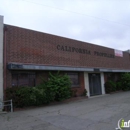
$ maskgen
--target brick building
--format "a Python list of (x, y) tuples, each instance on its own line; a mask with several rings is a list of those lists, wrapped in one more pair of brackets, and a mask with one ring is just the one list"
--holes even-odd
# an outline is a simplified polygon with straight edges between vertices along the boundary
[(0, 90), (0, 97), (3, 98), (3, 92), (7, 87), (20, 86), (34, 86), (40, 83), (41, 77), (48, 78), (48, 74), (50, 71), (54, 72), (59, 71), (63, 73), (67, 73), (72, 81), (72, 89), (76, 91), (76, 95), (81, 96), (85, 88), (88, 92), (88, 96), (92, 96), (101, 94), (105, 94), (104, 84), (107, 79), (111, 76), (115, 78), (119, 73), (124, 72), (130, 72), (130, 54), (128, 50), (124, 52), (101, 46), (79, 41), (62, 37), (44, 33), (22, 28), (9, 25), (3, 24), (3, 17), (0, 16), (0, 73), (0, 83), (2, 84)]

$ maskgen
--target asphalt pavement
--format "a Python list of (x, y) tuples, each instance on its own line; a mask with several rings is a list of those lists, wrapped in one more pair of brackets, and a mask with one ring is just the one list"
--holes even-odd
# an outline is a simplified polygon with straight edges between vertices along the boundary
[[(45, 106), (31, 109), (19, 111), (11, 113), (4, 114), (0, 114), (0, 130), (115, 130), (118, 126), (118, 121), (122, 118), (126, 121), (130, 121), (130, 91), (126, 92), (121, 92), (108, 95), (92, 97), (92, 98), (78, 100), (69, 102), (61, 103), (53, 105)], [(129, 128), (125, 128), (127, 129), (125, 130), (130, 129), (130, 126)]]

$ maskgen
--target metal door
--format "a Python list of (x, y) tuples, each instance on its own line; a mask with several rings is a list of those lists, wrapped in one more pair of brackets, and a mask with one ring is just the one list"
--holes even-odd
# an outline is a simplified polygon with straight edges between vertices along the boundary
[(90, 92), (90, 96), (99, 95), (101, 94), (101, 81), (100, 74), (96, 73), (90, 73), (89, 76), (89, 84)]

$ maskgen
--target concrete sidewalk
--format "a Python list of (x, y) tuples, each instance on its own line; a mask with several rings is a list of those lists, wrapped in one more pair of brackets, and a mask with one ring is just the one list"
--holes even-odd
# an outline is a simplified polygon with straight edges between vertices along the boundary
[(117, 128), (117, 124), (119, 119), (124, 118), (126, 122), (127, 121), (130, 120), (130, 91), (128, 92), (122, 92), (109, 95), (101, 96), (94, 98), (84, 99), (72, 102), (61, 104), (37, 108), (29, 110), (19, 111), (13, 113), (3, 114), (0, 115), (0, 130), (113, 130)]

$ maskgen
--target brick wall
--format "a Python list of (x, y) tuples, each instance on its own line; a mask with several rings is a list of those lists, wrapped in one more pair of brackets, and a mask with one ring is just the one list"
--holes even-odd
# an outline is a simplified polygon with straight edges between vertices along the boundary
[(79, 84), (80, 82), (79, 87), (73, 87), (72, 90), (74, 91), (74, 95), (72, 96), (79, 96), (83, 95), (84, 89), (85, 89), (84, 78), (84, 74), (85, 73), (81, 72), (79, 74)]
[[(6, 39), (7, 49), (6, 47), (7, 53), (7, 59), (6, 64), (10, 62), (14, 62), (26, 64), (52, 65), (79, 67), (105, 68), (122, 69), (130, 69), (130, 55), (124, 51), (123, 55), (123, 59), (122, 57), (117, 57), (111, 58), (114, 54), (114, 50), (109, 48), (104, 47), (92, 44), (74, 40), (56, 36), (48, 34), (30, 30), (12, 26), (8, 25), (5, 25), (6, 29)], [(80, 86), (76, 88), (71, 88), (76, 92), (76, 96), (82, 95), (83, 92), (85, 87), (84, 86), (84, 77), (83, 72), (80, 72), (79, 76), (80, 80)], [(7, 69), (6, 74), (6, 87), (10, 87), (11, 85), (11, 71)], [(40, 83), (40, 77), (42, 74), (45, 78), (46, 77), (46, 73), (40, 72), (41, 71), (35, 73), (37, 74), (36, 84)], [(99, 56), (95, 53), (99, 52), (112, 55), (108, 57), (100, 56)], [(79, 48), (78, 53), (76, 49), (76, 48)], [(61, 47), (63, 46), (64, 48)]]
[[(31, 72), (35, 73), (36, 76), (35, 85), (38, 85), (43, 82), (43, 78), (45, 82), (46, 80), (47, 82), (49, 75), (49, 71), (6, 71), (8, 72), (7, 75), (7, 88), (12, 87), (12, 79), (11, 81), (12, 77), (11, 76), (11, 72), (20, 72), (18, 73), (23, 72)], [(83, 94), (85, 88), (84, 83), (84, 73), (83, 72), (79, 72), (79, 86), (73, 87), (72, 88), (73, 92), (74, 90), (73, 96), (79, 96), (83, 95)], [(60, 72), (60, 74), (65, 74), (69, 72), (67, 72)], [(50, 72), (53, 74), (58, 73), (56, 71), (52, 71), (54, 72)]]
[[(7, 29), (7, 40), (6, 38), (7, 44), (7, 62), (27, 63), (32, 64), (54, 65), (68, 66), (81, 67), (92, 67), (97, 68), (95, 67), (105, 68), (126, 69), (130, 69), (130, 57), (128, 53), (124, 52), (123, 55), (123, 59), (122, 57), (118, 57), (110, 58), (111, 57), (97, 56), (96, 52), (94, 51), (114, 55), (114, 51), (115, 50), (104, 47), (87, 43), (70, 39), (65, 38), (52, 35), (39, 32), (25, 29), (17, 27), (6, 25), (5, 25)], [(82, 53), (77, 53), (75, 49), (73, 48), (77, 48), (81, 49)], [(70, 47), (71, 47), (71, 53), (69, 50), (65, 50), (65, 46)], [(89, 52), (85, 52), (85, 50), (90, 51), (90, 54)], [(62, 47), (62, 45), (64, 47), (64, 51)], [(60, 46), (58, 49), (58, 45)]]

